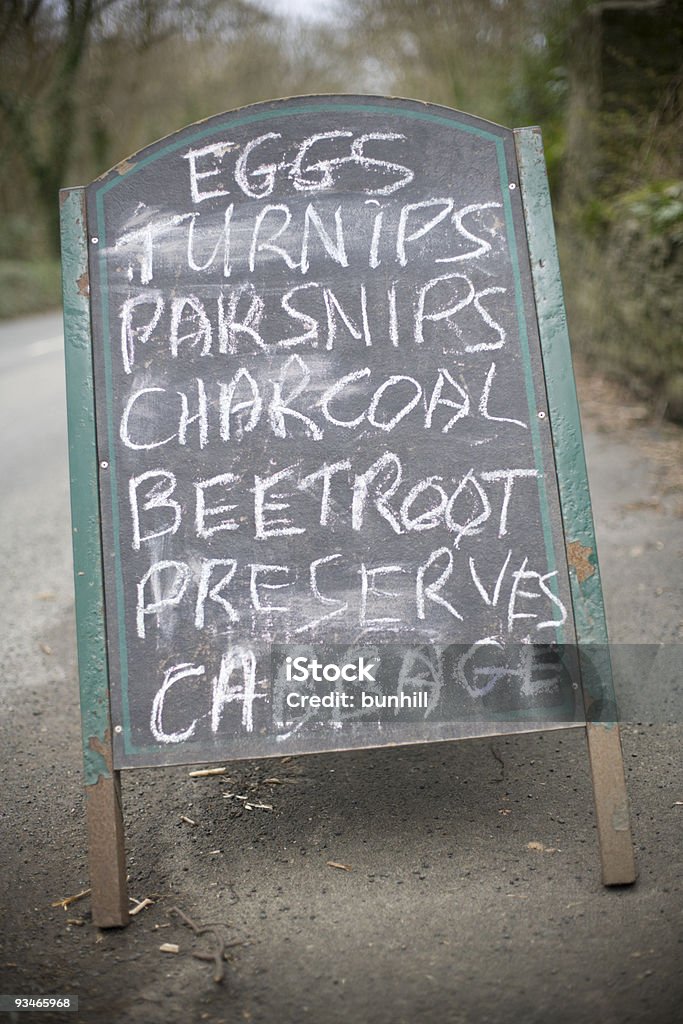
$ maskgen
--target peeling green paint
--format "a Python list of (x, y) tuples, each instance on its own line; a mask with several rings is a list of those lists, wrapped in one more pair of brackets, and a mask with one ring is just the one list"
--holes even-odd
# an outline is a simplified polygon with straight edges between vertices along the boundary
[(112, 773), (105, 754), (110, 748), (110, 719), (108, 677), (105, 642), (104, 609), (98, 487), (98, 464), (95, 438), (94, 397), (89, 299), (86, 285), (88, 277), (87, 230), (83, 188), (74, 188), (60, 192), (61, 210), (62, 275), (72, 531), (75, 597), (85, 785), (95, 785), (101, 777), (110, 778)]
[(571, 588), (577, 639), (580, 649), (582, 680), (590, 720), (610, 725), (617, 719), (600, 574), (578, 404), (575, 385), (567, 323), (541, 133), (539, 128), (523, 128), (514, 131), (534, 290), (565, 539), (570, 552), (585, 552), (583, 559), (593, 571), (583, 571), (569, 559)]

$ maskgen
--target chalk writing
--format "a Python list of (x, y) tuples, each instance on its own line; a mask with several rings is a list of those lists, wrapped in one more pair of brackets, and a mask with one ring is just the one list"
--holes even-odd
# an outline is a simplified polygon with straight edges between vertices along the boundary
[[(98, 409), (100, 445), (111, 454), (112, 484), (103, 508), (115, 564), (105, 566), (108, 601), (116, 609), (121, 675), (127, 674), (130, 743), (163, 749), (195, 743), (205, 752), (226, 737), (258, 743), (263, 753), (320, 729), (381, 728), (380, 708), (398, 721), (426, 723), (531, 707), (558, 696), (562, 673), (547, 652), (572, 631), (549, 435), (535, 413), (543, 403), (543, 381), (523, 255), (519, 198), (507, 188), (516, 171), (505, 129), (471, 133), (402, 116), (412, 105), (399, 102), (381, 118), (361, 106), (352, 116), (338, 103), (322, 122), (311, 112), (244, 123), (215, 119), (204, 132), (190, 130), (106, 192), (95, 182), (88, 203), (98, 226), (99, 261), (93, 265), (108, 303), (94, 312), (103, 353), (96, 355), (98, 376), (112, 382)], [(335, 658), (379, 664), (377, 679), (336, 684), (328, 701), (310, 679), (293, 700), (284, 658), (314, 659), (320, 645), (333, 645)]]

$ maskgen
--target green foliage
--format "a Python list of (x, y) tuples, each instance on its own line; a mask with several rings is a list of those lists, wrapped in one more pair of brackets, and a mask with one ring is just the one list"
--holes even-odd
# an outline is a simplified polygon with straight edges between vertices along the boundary
[(30, 208), (7, 212), (3, 218), (0, 234), (0, 261), (13, 259), (28, 261), (44, 251), (44, 235), (40, 221), (35, 218)]
[[(185, 124), (183, 107), (202, 116), (215, 111), (215, 94), (229, 94), (234, 83), (229, 62), (251, 33), (266, 27), (272, 19), (257, 6), (242, 0), (63, 0), (18, 0), (0, 7), (0, 205), (9, 213), (33, 206), (44, 227), (46, 240), (52, 255), (59, 254), (59, 224), (57, 194), (60, 187), (94, 177), (138, 147)], [(206, 86), (215, 85), (217, 70), (223, 71), (218, 89), (210, 97)], [(203, 62), (202, 45), (212, 44), (211, 60)], [(261, 73), (274, 62), (254, 63)]]
[(596, 368), (622, 382), (643, 399), (652, 401), (670, 418), (683, 422), (683, 348), (680, 335), (683, 307), (683, 182), (667, 180), (653, 182), (607, 200), (595, 199), (575, 211), (571, 222), (565, 226), (562, 262), (573, 342)]
[[(588, 239), (596, 240), (604, 237), (614, 218), (614, 207), (612, 203), (597, 196), (593, 196), (583, 203), (574, 205), (571, 211), (571, 220), (573, 229), (584, 235)], [(565, 223), (567, 220), (567, 211), (565, 210)]]
[(633, 220), (648, 234), (656, 236), (668, 236), (683, 243), (683, 181), (653, 181), (640, 188), (619, 196), (614, 202), (612, 207), (614, 216), (625, 216)]
[(654, 5), (595, 5), (588, 16), (577, 23), (571, 60), (571, 87), (567, 109), (569, 129), (565, 169), (565, 187), (559, 212), (566, 296), (574, 346), (588, 358), (589, 365), (619, 380), (670, 418), (683, 422), (683, 347), (679, 330), (683, 319), (683, 187), (680, 140), (683, 123), (680, 66), (683, 20), (681, 5), (670, 0)]
[(23, 261), (0, 259), (0, 319), (20, 316), (59, 307), (61, 300), (60, 262), (56, 260)]

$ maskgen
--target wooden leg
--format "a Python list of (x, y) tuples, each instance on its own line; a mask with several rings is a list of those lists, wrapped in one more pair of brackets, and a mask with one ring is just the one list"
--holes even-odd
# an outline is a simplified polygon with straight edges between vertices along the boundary
[(605, 886), (631, 884), (637, 879), (629, 818), (628, 799), (626, 790), (622, 752), (618, 724), (587, 723), (586, 730), (596, 813), (602, 871), (602, 881)]
[(124, 834), (119, 771), (114, 771), (107, 777), (101, 776), (95, 784), (86, 787), (86, 810), (89, 846), (89, 864), (92, 895), (91, 903), (94, 924), (101, 928), (122, 927), (128, 924), (129, 916), (125, 856)]

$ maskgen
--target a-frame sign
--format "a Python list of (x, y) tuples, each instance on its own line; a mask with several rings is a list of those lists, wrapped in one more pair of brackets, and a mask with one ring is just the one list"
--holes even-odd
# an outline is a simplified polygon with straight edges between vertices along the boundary
[(124, 925), (128, 915), (119, 777), (120, 769), (578, 727), (587, 731), (605, 885), (633, 882), (635, 871), (593, 524), (541, 137), (537, 128), (510, 130), (448, 108), (381, 97), (325, 96), (276, 101), (218, 115), (151, 145), (87, 186), (61, 193), (66, 358), (77, 626), (94, 923), (103, 927)]

